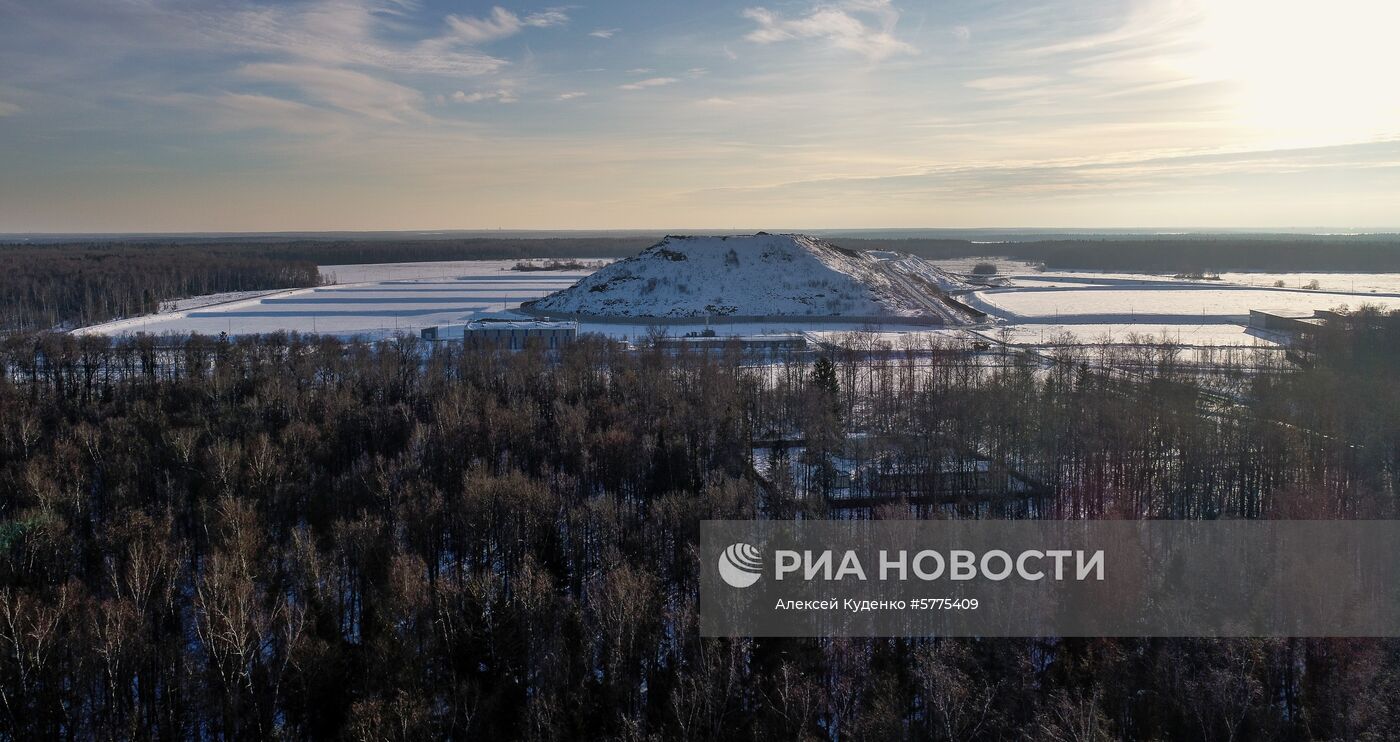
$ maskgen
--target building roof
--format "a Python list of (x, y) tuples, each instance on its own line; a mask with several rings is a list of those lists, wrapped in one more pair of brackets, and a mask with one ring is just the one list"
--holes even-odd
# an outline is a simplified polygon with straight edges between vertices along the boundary
[(472, 321), (464, 327), (469, 330), (577, 330), (577, 322), (519, 319), (502, 319), (486, 318)]
[(1251, 309), (1250, 311), (1258, 314), (1289, 319), (1306, 319), (1314, 317), (1314, 312), (1309, 310), (1283, 309)]

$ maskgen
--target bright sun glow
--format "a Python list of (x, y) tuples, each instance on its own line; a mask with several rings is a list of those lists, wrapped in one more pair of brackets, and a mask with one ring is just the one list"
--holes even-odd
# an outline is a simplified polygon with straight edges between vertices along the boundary
[(1277, 140), (1305, 144), (1321, 139), (1368, 138), (1400, 134), (1400, 45), (1395, 42), (1400, 23), (1400, 3), (1378, 0), (1203, 0), (1203, 51), (1197, 71), (1228, 84), (1242, 121)]

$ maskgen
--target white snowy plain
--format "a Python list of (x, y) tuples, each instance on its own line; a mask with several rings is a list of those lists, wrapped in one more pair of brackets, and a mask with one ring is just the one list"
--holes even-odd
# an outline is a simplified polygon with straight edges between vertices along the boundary
[[(1238, 274), (1225, 274), (1222, 281), (1187, 281), (1162, 276), (1084, 271), (1033, 272), (1022, 265), (1003, 262), (1008, 286), (975, 291), (942, 271), (919, 275), (989, 314), (989, 326), (977, 331), (983, 336), (1028, 346), (1053, 345), (1071, 337), (1082, 343), (1125, 342), (1145, 336), (1166, 337), (1187, 346), (1269, 346), (1280, 339), (1245, 329), (1249, 309), (1305, 311), (1371, 303), (1400, 310), (1400, 283), (1393, 274)], [(168, 303), (164, 312), (82, 328), (76, 333), (246, 335), (290, 331), (372, 339), (417, 332), (427, 326), (462, 323), (484, 315), (526, 316), (517, 312), (520, 303), (566, 289), (595, 270), (518, 272), (510, 270), (517, 261), (445, 261), (420, 263), (322, 266), (322, 274), (339, 282), (333, 285), (273, 292), (239, 292), (183, 299)], [(793, 320), (708, 324), (719, 336), (810, 333), (814, 339), (830, 340), (852, 331), (872, 331), (891, 343), (904, 334), (917, 346), (927, 343), (922, 334), (944, 335), (962, 332), (901, 324), (898, 319), (876, 324), (804, 317)], [(637, 340), (659, 330), (673, 337), (706, 330), (706, 319), (656, 328), (640, 317), (635, 322), (581, 322), (579, 331)], [(912, 262), (895, 255), (876, 255), (871, 258), (886, 263), (882, 275), (923, 273), (924, 260)], [(1320, 275), (1321, 291), (1297, 289)], [(744, 286), (745, 291), (762, 292), (761, 285)], [(1283, 290), (1271, 287), (1277, 279), (1286, 282)]]
[(272, 292), (209, 306), (186, 300), (176, 301), (177, 310), (110, 322), (82, 329), (75, 332), (120, 335), (140, 333), (159, 334), (251, 335), (287, 331), (328, 334), (349, 338), (375, 339), (401, 334), (417, 334), (422, 327), (461, 323), (489, 313), (494, 314), (571, 285), (592, 271), (511, 271), (517, 261), (445, 261), (441, 262), (334, 266), (321, 266), (321, 275), (340, 281), (332, 285)]

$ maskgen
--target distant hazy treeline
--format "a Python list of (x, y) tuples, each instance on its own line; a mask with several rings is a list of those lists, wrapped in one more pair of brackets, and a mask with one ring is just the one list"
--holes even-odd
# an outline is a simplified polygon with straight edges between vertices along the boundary
[(1282, 272), (1305, 271), (1400, 272), (1400, 236), (1304, 236), (1297, 235), (1201, 236), (1162, 238), (1122, 237), (1093, 237), (1041, 241), (986, 243), (947, 239), (872, 239), (842, 238), (835, 241), (843, 246), (863, 250), (897, 250), (935, 259), (996, 255), (1042, 263), (1051, 268), (1170, 272), (1245, 270)]
[[(1145, 236), (1085, 236), (1066, 239), (988, 243), (960, 239), (910, 238), (878, 239), (834, 236), (831, 241), (843, 247), (860, 250), (897, 250), (935, 259), (996, 255), (1043, 263), (1048, 267), (1138, 271), (1182, 272), (1230, 270), (1400, 272), (1400, 236), (1394, 235), (1188, 235), (1165, 238)], [(660, 240), (662, 235), (649, 236), (529, 238), (480, 238), (417, 240), (346, 240), (200, 245), (311, 261), (321, 265), (483, 259), (629, 257)]]
[(253, 250), (327, 265), (459, 260), (507, 260), (533, 258), (566, 258), (629, 257), (659, 241), (662, 236), (601, 238), (471, 238), (404, 241), (400, 240), (370, 241), (306, 241), (257, 245), (229, 245), (235, 248)]
[[(843, 247), (861, 250), (883, 249), (903, 251), (930, 258), (955, 258), (994, 255), (1040, 262), (1052, 268), (1177, 272), (1234, 270), (1400, 272), (1400, 235), (1215, 235), (1198, 234), (1166, 237), (1123, 235), (1085, 235), (1062, 239), (987, 243), (963, 239), (830, 237), (831, 241)], [(310, 240), (275, 242), (190, 243), (194, 247), (309, 261), (321, 265), (431, 261), (435, 260), (624, 257), (632, 256), (661, 239), (663, 234), (604, 237), (517, 238), (509, 237), (403, 240)]]

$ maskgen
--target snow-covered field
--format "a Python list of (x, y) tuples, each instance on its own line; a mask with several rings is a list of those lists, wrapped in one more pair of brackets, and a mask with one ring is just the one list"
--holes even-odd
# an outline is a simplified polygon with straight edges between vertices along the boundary
[(1316, 281), (1319, 289), (1326, 291), (1339, 291), (1363, 294), (1391, 294), (1400, 295), (1400, 273), (1359, 274), (1353, 273), (1287, 273), (1228, 272), (1220, 274), (1221, 281), (1245, 285), (1271, 287), (1281, 280), (1287, 288), (1303, 288)]
[[(1139, 343), (1165, 339), (1182, 346), (1197, 348), (1219, 347), (1270, 348), (1287, 341), (1287, 337), (1247, 328), (1249, 310), (1309, 312), (1321, 309), (1356, 308), (1366, 303), (1400, 310), (1400, 292), (1390, 274), (1224, 274), (1220, 280), (1191, 280), (1162, 275), (1081, 271), (1018, 271), (1003, 263), (1005, 286), (983, 289), (961, 296), (964, 301), (998, 319), (996, 331), (981, 334), (1019, 345), (1044, 347), (1072, 343)], [(1320, 289), (1303, 289), (1315, 279)]]
[(1010, 322), (1038, 322), (1106, 324), (1135, 323), (1205, 324), (1247, 321), (1250, 309), (1304, 311), (1342, 307), (1356, 308), (1364, 302), (1400, 309), (1400, 297), (1329, 292), (1226, 286), (1213, 282), (1209, 284), (1183, 284), (1170, 286), (1154, 283), (1064, 287), (1020, 286), (983, 290), (969, 296), (968, 303)]
[(339, 281), (336, 285), (272, 292), (257, 292), (252, 296), (208, 305), (186, 299), (176, 303), (176, 310), (101, 324), (76, 331), (116, 335), (186, 333), (243, 335), (290, 331), (329, 334), (347, 337), (379, 338), (400, 333), (416, 334), (422, 327), (463, 322), (487, 313), (495, 313), (567, 287), (591, 271), (546, 271), (520, 272), (508, 270), (517, 261), (453, 261), (445, 262), (322, 267), (322, 273)]
[[(462, 323), (484, 315), (528, 317), (516, 311), (521, 303), (569, 287), (592, 270), (512, 272), (515, 260), (321, 266), (322, 275), (339, 283), (315, 288), (211, 295), (173, 301), (174, 310), (92, 326), (75, 332), (117, 335), (184, 333), (247, 335), (286, 331), (331, 334), (343, 337), (378, 338), (401, 334), (416, 334), (422, 327)], [(814, 325), (805, 320), (725, 323), (719, 318), (710, 326), (704, 319), (655, 327), (646, 322), (582, 322), (579, 331), (629, 340), (643, 339), (658, 331), (674, 338), (712, 328), (721, 335), (763, 335), (796, 333), (813, 329)], [(904, 332), (927, 328), (895, 322), (868, 326), (882, 331)], [(846, 329), (861, 329), (864, 324), (845, 324)]]
[[(976, 289), (922, 261), (891, 254), (870, 255), (882, 285), (902, 293), (931, 284), (990, 314), (985, 323), (973, 330), (983, 339), (1029, 346), (1051, 346), (1063, 343), (1125, 343), (1164, 338), (1187, 347), (1275, 347), (1282, 337), (1245, 328), (1250, 309), (1305, 311), (1376, 304), (1400, 310), (1400, 274), (1225, 274), (1220, 281), (1193, 281), (1143, 274), (1073, 271), (1035, 272), (1023, 264), (999, 261), (1008, 285)], [(185, 333), (244, 335), (287, 331), (367, 338), (416, 333), (426, 326), (462, 323), (484, 315), (526, 316), (518, 305), (569, 287), (595, 270), (519, 272), (510, 270), (518, 261), (458, 261), (321, 267), (323, 275), (337, 283), (314, 288), (264, 292), (239, 292), (187, 298), (168, 303), (159, 314), (119, 320), (74, 331), (115, 335)], [(721, 336), (808, 333), (812, 340), (831, 341), (858, 330), (894, 348), (926, 346), (933, 337), (966, 336), (967, 330), (931, 328), (894, 319), (880, 323), (809, 317), (725, 323), (718, 317), (708, 326)], [(633, 341), (659, 331), (673, 337), (706, 330), (705, 319), (654, 327), (642, 319), (581, 322), (580, 330)], [(766, 290), (760, 282), (732, 287), (760, 298)], [(1316, 279), (1322, 290), (1299, 289)]]
[(1183, 346), (1212, 346), (1273, 347), (1282, 338), (1277, 334), (1255, 331), (1238, 324), (1121, 324), (1011, 324), (980, 332), (986, 337), (1021, 345), (1050, 346), (1069, 344), (1128, 344), (1168, 342)]

